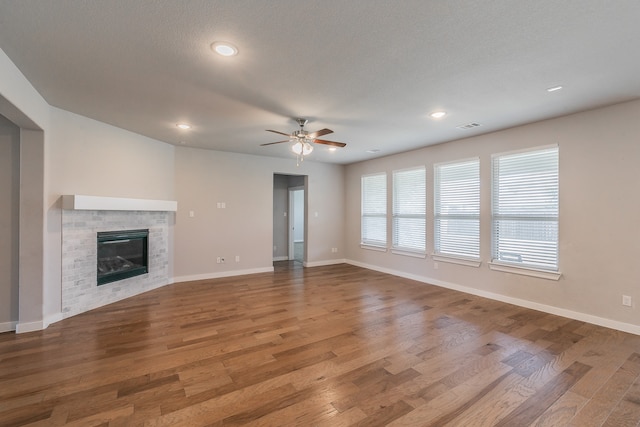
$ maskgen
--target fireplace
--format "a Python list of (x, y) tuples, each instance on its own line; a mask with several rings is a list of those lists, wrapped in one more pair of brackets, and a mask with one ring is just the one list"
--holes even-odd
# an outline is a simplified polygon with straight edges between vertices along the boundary
[(100, 232), (97, 233), (97, 286), (148, 273), (148, 243), (149, 229)]

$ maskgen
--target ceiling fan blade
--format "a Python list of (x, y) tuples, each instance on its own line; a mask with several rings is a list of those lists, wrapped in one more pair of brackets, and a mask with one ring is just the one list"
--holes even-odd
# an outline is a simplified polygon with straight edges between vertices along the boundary
[(308, 138), (313, 139), (317, 138), (317, 137), (332, 133), (333, 133), (333, 131), (329, 129), (325, 128), (309, 134), (308, 137)]
[(275, 133), (286, 136), (290, 137), (291, 135), (289, 134), (274, 130), (265, 130), (267, 131)]
[(289, 142), (289, 140), (283, 140), (285, 141), (280, 141), (269, 143), (260, 144), (260, 146), (264, 146), (276, 144), (282, 143)]
[(344, 147), (348, 144), (344, 143), (331, 141), (316, 139), (315, 138), (314, 143), (327, 145), (339, 147)]

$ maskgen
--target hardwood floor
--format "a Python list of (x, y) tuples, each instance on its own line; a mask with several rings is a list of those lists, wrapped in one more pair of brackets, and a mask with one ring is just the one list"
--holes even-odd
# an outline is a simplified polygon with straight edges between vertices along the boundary
[(291, 269), (286, 261), (277, 265), (275, 273), (175, 284), (58, 322), (44, 331), (22, 334), (0, 333), (0, 426), (136, 426), (216, 426), (220, 425), (307, 426), (637, 426), (640, 420), (640, 337), (348, 265)]

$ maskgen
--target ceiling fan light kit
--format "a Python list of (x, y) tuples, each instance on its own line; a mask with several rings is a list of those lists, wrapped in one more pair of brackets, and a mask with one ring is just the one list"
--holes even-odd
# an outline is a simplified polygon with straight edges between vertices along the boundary
[(290, 134), (274, 130), (267, 130), (267, 131), (286, 136), (290, 139), (270, 143), (260, 144), (263, 146), (288, 142), (292, 142), (291, 151), (296, 154), (297, 166), (303, 161), (305, 156), (311, 154), (314, 148), (313, 144), (317, 144), (328, 145), (334, 147), (343, 147), (347, 144), (339, 142), (317, 139), (317, 137), (332, 133), (333, 131), (326, 128), (310, 133), (303, 128), (308, 123), (307, 119), (301, 118), (295, 118), (296, 121), (301, 129), (294, 131)]

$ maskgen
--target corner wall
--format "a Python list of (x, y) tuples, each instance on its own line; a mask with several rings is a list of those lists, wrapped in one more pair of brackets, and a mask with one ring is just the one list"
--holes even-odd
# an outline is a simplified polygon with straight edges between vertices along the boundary
[[(638, 163), (640, 156), (640, 128), (636, 125), (640, 112), (640, 100), (620, 104), (457, 141), (347, 166), (346, 171), (346, 196), (347, 258), (356, 264), (478, 294), (634, 332), (640, 333), (640, 237), (636, 235), (636, 224), (640, 210)], [(360, 248), (360, 179), (363, 174), (385, 171), (390, 175), (393, 170), (422, 165), (427, 166), (427, 251), (433, 253), (433, 164), (479, 156), (481, 164), (481, 268), (476, 268), (441, 262), (436, 270), (432, 258), (419, 259)], [(559, 144), (560, 176), (559, 264), (562, 276), (559, 282), (489, 270), (491, 235), (491, 154), (536, 147), (555, 143)], [(621, 306), (622, 294), (633, 297), (634, 307)]]
[[(62, 216), (61, 196), (67, 194), (147, 199), (174, 200), (174, 146), (51, 106), (51, 123), (47, 149), (47, 229), (49, 236), (46, 252), (48, 285), (45, 294), (45, 311), (48, 315), (47, 324), (63, 318), (62, 285)], [(168, 234), (169, 246), (173, 235), (173, 215), (170, 216)], [(168, 275), (172, 270), (172, 256), (169, 257)]]

